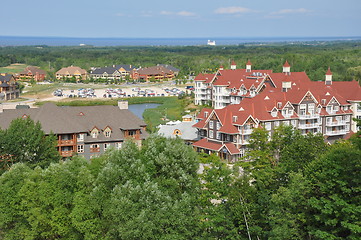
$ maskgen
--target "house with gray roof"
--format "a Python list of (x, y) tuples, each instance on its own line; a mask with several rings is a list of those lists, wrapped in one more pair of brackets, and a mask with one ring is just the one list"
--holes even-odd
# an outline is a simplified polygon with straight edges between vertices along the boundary
[(178, 137), (184, 140), (187, 144), (191, 144), (198, 140), (198, 138), (197, 131), (192, 127), (196, 122), (191, 115), (187, 115), (183, 117), (183, 121), (171, 121), (167, 123), (164, 125), (159, 125), (159, 127), (158, 134), (168, 138), (174, 138)]
[(57, 137), (57, 148), (61, 156), (65, 158), (78, 154), (88, 159), (98, 156), (105, 152), (110, 146), (119, 150), (126, 139), (131, 139), (140, 145), (142, 140), (149, 136), (145, 130), (146, 124), (126, 108), (122, 107), (128, 105), (121, 102), (116, 106), (93, 106), (71, 107), (59, 107), (52, 103), (47, 103), (39, 108), (4, 110), (0, 115), (0, 128), (5, 129), (10, 125), (11, 121), (17, 118), (32, 118), (35, 122), (39, 121), (43, 130), (46, 134), (54, 133)]
[(161, 66), (172, 71), (176, 77), (179, 73), (180, 69), (176, 68), (171, 65), (165, 64), (157, 64), (157, 66)]
[(104, 67), (96, 68), (91, 71), (90, 76), (91, 77), (94, 79), (107, 79), (116, 80), (125, 79), (126, 76), (129, 75), (131, 71), (135, 69), (132, 65), (113, 65), (109, 67)]

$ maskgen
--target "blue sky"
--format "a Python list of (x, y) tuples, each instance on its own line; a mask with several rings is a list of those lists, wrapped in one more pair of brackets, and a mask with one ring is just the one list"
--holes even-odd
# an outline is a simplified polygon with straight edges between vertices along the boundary
[(285, 0), (182, 0), (125, 1), (119, 0), (18, 0), (2, 0), (1, 5), (0, 36), (52, 36), (75, 37), (112, 37), (177, 38), (202, 37), (206, 38), (217, 37), (270, 37), (361, 36), (361, 0), (301, 0), (297, 1)]

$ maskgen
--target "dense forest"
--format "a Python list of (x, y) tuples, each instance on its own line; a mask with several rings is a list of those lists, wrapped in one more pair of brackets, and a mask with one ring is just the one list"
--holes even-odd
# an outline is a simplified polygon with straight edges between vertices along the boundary
[[(179, 139), (168, 139), (154, 135), (145, 140), (141, 148), (128, 141), (121, 150), (110, 149), (105, 155), (88, 161), (76, 156), (69, 160), (59, 162), (55, 159), (43, 162), (15, 157), (29, 155), (27, 150), (18, 146), (17, 152), (5, 147), (1, 148), (1, 154), (10, 153), (16, 160), (0, 177), (0, 239), (185, 239), (353, 239), (361, 239), (361, 131), (348, 140), (339, 142), (331, 146), (325, 144), (321, 135), (304, 135), (290, 126), (280, 126), (269, 141), (267, 131), (259, 129), (254, 132), (250, 141), (250, 150), (244, 160), (232, 167), (215, 156), (199, 154)], [(35, 132), (38, 140), (43, 134), (36, 124), (21, 119), (14, 122), (11, 128), (24, 129), (25, 138), (31, 138)], [(4, 142), (3, 136), (14, 144), (21, 140), (10, 137), (14, 129), (1, 135), (0, 141)], [(42, 150), (30, 156), (49, 156), (47, 151)]]
[(312, 80), (323, 80), (326, 70), (330, 65), (335, 81), (361, 80), (361, 41), (337, 41), (335, 42), (314, 42), (294, 44), (246, 44), (234, 46), (161, 46), (127, 47), (94, 47), (90, 46), (62, 47), (37, 46), (5, 47), (0, 47), (0, 67), (15, 63), (23, 63), (29, 65), (39, 66), (48, 71), (49, 76), (53, 76), (56, 71), (63, 67), (74, 65), (88, 70), (92, 67), (110, 66), (114, 64), (130, 64), (137, 67), (146, 67), (161, 63), (173, 65), (181, 70), (181, 76), (203, 72), (214, 72), (221, 65), (228, 68), (231, 60), (235, 60), (239, 67), (244, 68), (248, 58), (252, 63), (254, 69), (272, 69), (276, 72), (280, 72), (286, 59), (292, 65), (292, 71), (305, 71)]

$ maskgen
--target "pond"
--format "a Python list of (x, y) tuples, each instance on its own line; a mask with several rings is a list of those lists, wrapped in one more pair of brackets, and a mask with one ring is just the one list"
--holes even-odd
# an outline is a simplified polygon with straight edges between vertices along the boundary
[(137, 116), (141, 119), (143, 119), (142, 115), (145, 109), (149, 109), (158, 107), (158, 106), (162, 104), (152, 103), (145, 103), (141, 104), (132, 104), (128, 106), (128, 109)]

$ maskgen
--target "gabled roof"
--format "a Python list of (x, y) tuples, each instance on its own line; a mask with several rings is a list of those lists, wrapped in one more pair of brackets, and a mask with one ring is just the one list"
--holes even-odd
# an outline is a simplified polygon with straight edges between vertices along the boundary
[(179, 69), (167, 64), (157, 64), (157, 66), (161, 66), (170, 70), (174, 72), (178, 72), (181, 70)]
[(101, 75), (105, 74), (105, 73), (110, 75), (117, 74), (117, 73), (120, 74), (118, 70), (118, 68), (114, 67), (103, 67), (101, 68), (97, 68), (92, 71), (91, 74), (97, 74)]
[(29, 73), (33, 75), (40, 74), (41, 74), (45, 75), (46, 73), (46, 72), (38, 67), (32, 66), (27, 66), (24, 70), (19, 73), (20, 75), (25, 74), (29, 74)]
[(205, 74), (201, 73), (199, 74), (195, 77), (194, 81), (204, 81), (206, 83), (210, 83), (213, 79), (215, 75), (216, 74)]
[(87, 74), (87, 71), (79, 67), (75, 66), (69, 66), (71, 67), (67, 67), (63, 68), (56, 72), (56, 74), (63, 75), (68, 75), (66, 74), (74, 75), (75, 73), (79, 73), (83, 75), (83, 74)]
[(219, 152), (222, 148), (226, 148), (231, 155), (239, 154), (240, 152), (238, 148), (232, 143), (227, 143), (223, 144), (219, 142), (217, 142), (211, 141), (205, 138), (202, 139), (194, 143), (193, 146), (209, 150), (215, 151)]
[[(36, 122), (40, 121), (43, 131), (47, 134), (52, 132), (55, 134), (63, 134), (74, 133), (89, 132), (96, 126), (99, 128), (103, 128), (108, 126), (112, 128), (113, 132), (111, 138), (120, 139), (124, 138), (120, 129), (127, 130), (132, 130), (139, 129), (146, 124), (132, 113), (132, 112), (126, 109), (120, 109), (116, 106), (97, 106), (75, 107), (59, 107), (52, 103), (47, 103), (39, 108), (21, 109), (4, 110), (4, 112), (0, 114), (0, 128), (5, 129), (10, 125), (11, 121), (24, 115), (26, 115)], [(143, 136), (146, 134), (144, 131)], [(79, 114), (81, 112), (84, 114)]]
[(162, 66), (153, 66), (151, 67), (141, 68), (136, 71), (141, 75), (157, 75), (172, 74), (173, 72), (173, 71), (169, 69)]

